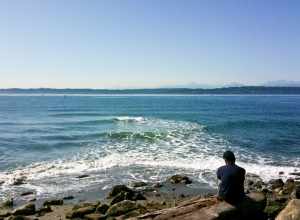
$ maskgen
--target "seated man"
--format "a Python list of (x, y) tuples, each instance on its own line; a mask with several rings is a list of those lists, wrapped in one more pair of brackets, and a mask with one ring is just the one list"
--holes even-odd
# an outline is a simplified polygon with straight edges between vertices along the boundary
[(225, 160), (226, 165), (223, 166), (217, 169), (217, 177), (221, 182), (219, 185), (218, 198), (227, 202), (231, 204), (236, 205), (240, 202), (241, 202), (245, 195), (244, 192), (245, 169), (244, 169), (240, 167), (235, 164), (235, 158), (234, 153), (230, 151), (226, 151), (223, 155), (223, 159)]

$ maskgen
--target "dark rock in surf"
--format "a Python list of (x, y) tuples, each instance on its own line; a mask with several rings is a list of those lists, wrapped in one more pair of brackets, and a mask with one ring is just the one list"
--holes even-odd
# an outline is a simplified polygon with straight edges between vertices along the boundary
[(21, 196), (25, 196), (32, 195), (35, 193), (31, 191), (28, 191), (26, 192), (21, 193)]
[(43, 204), (43, 206), (52, 206), (50, 205), (56, 206), (63, 205), (63, 203), (64, 203), (62, 199), (55, 199), (53, 200), (46, 200)]
[(134, 192), (133, 190), (124, 185), (117, 185), (113, 187), (109, 193), (108, 198), (111, 198), (116, 196), (120, 193), (122, 192), (131, 193), (133, 194)]
[(145, 182), (139, 181), (141, 182), (132, 182), (130, 183), (130, 187), (136, 188), (148, 186), (146, 185), (149, 185)]
[(13, 180), (12, 186), (13, 185), (17, 186), (20, 185), (25, 184), (26, 178), (25, 176), (20, 176), (22, 177), (19, 177)]
[(62, 200), (73, 200), (74, 198), (74, 196), (67, 196), (62, 198), (64, 199)]
[(178, 184), (182, 183), (183, 184), (191, 184), (192, 182), (192, 181), (189, 177), (182, 175), (177, 174), (172, 176), (167, 180), (171, 183), (174, 184)]
[(76, 178), (80, 179), (89, 177), (91, 175), (85, 174), (81, 175), (80, 175), (76, 177)]
[(300, 176), (300, 172), (291, 172), (293, 173), (289, 173), (289, 175)]

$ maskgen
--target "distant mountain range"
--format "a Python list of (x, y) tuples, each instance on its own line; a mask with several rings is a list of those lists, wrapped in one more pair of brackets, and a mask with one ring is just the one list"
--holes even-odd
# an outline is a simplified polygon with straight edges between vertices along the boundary
[(20, 89), (16, 88), (8, 89), (0, 89), (0, 94), (62, 94), (175, 94), (190, 94), (194, 95), (201, 94), (223, 94), (227, 95), (234, 94), (250, 94), (254, 95), (265, 94), (284, 94), (288, 95), (295, 94), (300, 94), (300, 87), (283, 87), (275, 86), (271, 87), (267, 86), (239, 86), (235, 87), (231, 87), (213, 88), (206, 89), (198, 88), (194, 89), (190, 88), (169, 88), (147, 89), (122, 89), (118, 90), (114, 89), (110, 90), (111, 89), (53, 89), (49, 88), (31, 89)]
[(164, 88), (187, 88), (196, 89), (200, 88), (205, 89), (222, 88), (235, 87), (242, 87), (257, 86), (276, 87), (300, 87), (300, 81), (292, 81), (282, 80), (279, 80), (275, 81), (271, 81), (254, 85), (248, 85), (236, 82), (229, 83), (225, 84), (202, 84), (193, 82), (191, 83), (173, 86), (164, 86)]

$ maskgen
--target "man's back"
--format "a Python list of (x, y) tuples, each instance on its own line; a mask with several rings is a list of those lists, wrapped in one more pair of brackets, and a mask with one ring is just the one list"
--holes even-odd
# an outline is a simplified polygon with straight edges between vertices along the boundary
[(234, 164), (229, 164), (219, 168), (217, 171), (217, 178), (222, 181), (221, 182), (219, 186), (219, 197), (220, 197), (226, 201), (233, 204), (239, 202), (244, 196), (244, 188), (245, 170), (242, 168)]

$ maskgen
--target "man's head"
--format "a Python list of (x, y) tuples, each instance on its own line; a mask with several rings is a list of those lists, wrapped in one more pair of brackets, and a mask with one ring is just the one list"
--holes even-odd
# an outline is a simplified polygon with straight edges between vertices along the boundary
[(223, 155), (223, 159), (225, 160), (226, 164), (234, 164), (235, 162), (235, 156), (233, 152), (231, 151), (225, 151)]

